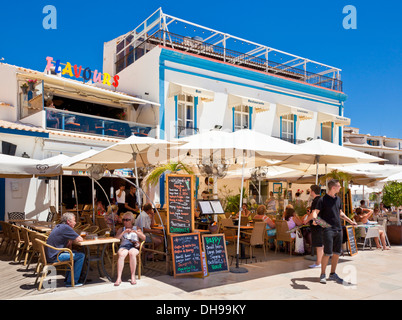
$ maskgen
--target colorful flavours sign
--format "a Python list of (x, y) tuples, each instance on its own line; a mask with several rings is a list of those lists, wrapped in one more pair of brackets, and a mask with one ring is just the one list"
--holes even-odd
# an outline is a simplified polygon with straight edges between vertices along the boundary
[(67, 62), (63, 68), (61, 67), (60, 60), (56, 60), (54, 65), (53, 62), (53, 57), (46, 57), (47, 63), (46, 67), (46, 71), (50, 71), (51, 67), (54, 67), (56, 74), (60, 73), (63, 75), (67, 74), (71, 77), (79, 78), (82, 77), (86, 81), (92, 80), (95, 84), (96, 82), (117, 88), (119, 84), (118, 79), (119, 81), (119, 75), (112, 76), (107, 73), (102, 73), (97, 70), (92, 71), (88, 66), (84, 70), (81, 66), (77, 66), (76, 64), (72, 66), (70, 62)]

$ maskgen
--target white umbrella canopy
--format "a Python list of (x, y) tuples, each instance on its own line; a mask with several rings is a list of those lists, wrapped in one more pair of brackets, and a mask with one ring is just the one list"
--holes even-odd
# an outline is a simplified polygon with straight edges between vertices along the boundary
[(83, 165), (89, 167), (95, 164), (100, 164), (104, 166), (104, 168), (110, 170), (124, 168), (134, 168), (137, 161), (137, 167), (145, 166), (149, 164), (155, 164), (164, 160), (166, 161), (167, 155), (167, 149), (171, 142), (164, 140), (147, 137), (139, 137), (133, 135), (126, 139), (106, 148), (83, 157), (74, 162), (71, 162), (68, 167), (71, 168), (78, 167)]
[[(319, 139), (311, 141), (307, 142), (300, 145), (307, 153), (303, 156), (297, 156), (300, 163), (309, 163), (307, 164), (315, 163), (316, 159), (316, 156), (319, 156), (319, 163), (326, 164), (349, 164), (362, 163), (383, 162), (387, 160), (380, 158), (349, 148), (345, 147), (329, 142)], [(282, 162), (282, 164), (287, 163), (296, 162), (292, 161), (294, 157), (292, 156)]]
[[(202, 151), (203, 155), (212, 156), (214, 161), (224, 157), (224, 159), (235, 159), (239, 156), (238, 151), (242, 154), (242, 174), (239, 210), (239, 217), (241, 217), (241, 206), (243, 199), (244, 171), (247, 153), (248, 166), (253, 167), (258, 166), (257, 161), (262, 161), (264, 166), (268, 163), (264, 160), (273, 159), (286, 159), (293, 155), (301, 155), (305, 153), (303, 148), (285, 141), (275, 138), (266, 135), (252, 130), (244, 129), (232, 133), (228, 133), (220, 131), (211, 131), (198, 134), (187, 138), (188, 143), (178, 148), (182, 150), (195, 150)], [(232, 272), (248, 272), (243, 268), (239, 268), (239, 236), (237, 243), (236, 267)], [(240, 234), (240, 222), (239, 227), (238, 234)], [(224, 150), (223, 155), (220, 151)]]
[(402, 171), (398, 173), (396, 173), (383, 180), (382, 181), (382, 182), (386, 182), (393, 181), (402, 182)]
[(62, 167), (61, 163), (51, 163), (46, 160), (39, 160), (8, 155), (0, 154), (0, 177), (5, 178), (30, 178), (36, 176), (55, 176), (63, 174)]
[[(194, 159), (201, 159), (205, 157), (211, 157), (215, 160), (219, 160), (223, 158), (230, 161), (230, 164), (236, 165), (237, 159), (241, 157), (244, 151), (247, 151), (246, 166), (248, 167), (267, 166), (269, 163), (265, 160), (275, 159), (280, 160), (289, 159), (290, 156), (294, 156), (290, 162), (298, 162), (305, 158), (297, 158), (297, 156), (308, 154), (314, 156), (308, 151), (298, 145), (292, 144), (283, 140), (276, 138), (248, 129), (244, 129), (229, 133), (224, 131), (212, 130), (184, 138), (178, 140), (188, 142), (177, 148), (183, 152), (181, 153), (186, 155), (185, 159), (194, 161)], [(187, 154), (182, 151), (188, 151)]]
[(384, 162), (386, 160), (349, 148), (337, 145), (317, 138), (316, 140), (310, 141), (300, 145), (307, 151), (305, 155), (290, 156), (282, 162), (276, 165), (296, 164), (297, 163), (316, 164), (316, 184), (318, 183), (319, 165), (322, 164), (350, 164), (361, 163)]

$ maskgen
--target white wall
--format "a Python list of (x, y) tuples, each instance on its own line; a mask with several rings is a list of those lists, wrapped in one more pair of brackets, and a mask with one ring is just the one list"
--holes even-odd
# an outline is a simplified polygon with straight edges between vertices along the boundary
[(0, 106), (0, 119), (8, 121), (16, 121), (18, 116), (17, 109), (18, 111), (17, 105), (18, 101), (17, 99), (18, 85), (16, 79), (16, 67), (5, 64), (0, 63), (0, 102), (4, 102), (11, 105), (13, 107), (4, 106)]

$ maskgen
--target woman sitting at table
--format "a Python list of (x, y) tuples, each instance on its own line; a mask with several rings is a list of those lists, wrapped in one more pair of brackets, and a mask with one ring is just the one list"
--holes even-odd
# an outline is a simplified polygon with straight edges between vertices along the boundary
[(130, 263), (131, 278), (130, 282), (132, 285), (136, 285), (135, 272), (136, 270), (137, 256), (139, 253), (140, 244), (140, 240), (144, 241), (146, 237), (141, 230), (133, 225), (135, 218), (133, 212), (125, 212), (122, 219), (124, 227), (120, 228), (117, 233), (115, 237), (121, 240), (121, 243), (118, 251), (117, 272), (117, 277), (116, 281), (114, 285), (118, 287), (121, 283), (121, 279), (122, 273), (124, 266), (124, 261), (127, 255), (129, 255)]
[[(296, 226), (300, 226), (304, 224), (303, 223), (297, 215), (293, 207), (294, 206), (288, 205), (285, 210), (284, 215), (284, 220), (287, 221), (288, 226), (289, 230), (290, 230), (296, 227)], [(295, 238), (296, 236), (295, 232), (292, 232), (291, 235), (292, 238)]]
[(254, 217), (254, 219), (260, 219), (268, 225), (266, 225), (267, 235), (270, 236), (274, 236), (276, 235), (275, 222), (267, 216), (265, 215), (267, 211), (266, 206), (264, 205), (259, 205), (257, 208), (256, 214)]
[[(360, 223), (358, 224), (364, 224), (369, 226), (372, 225), (376, 224), (376, 222), (370, 221), (369, 220), (369, 219), (373, 213), (373, 210), (359, 207), (355, 209), (355, 221)], [(389, 250), (389, 249), (386, 245), (386, 241), (384, 232), (383, 230), (379, 230), (380, 237), (382, 245), (384, 250)], [(374, 238), (376, 245), (376, 246), (379, 250), (381, 247), (378, 237)], [(367, 226), (366, 229), (366, 233), (368, 229), (368, 227)]]
[(119, 218), (118, 211), (119, 207), (117, 205), (113, 205), (108, 207), (107, 216), (106, 214), (105, 219), (106, 223), (111, 230), (114, 230), (114, 225), (115, 227), (116, 223), (121, 223), (120, 216)]
[[(245, 217), (250, 218), (248, 217), (252, 214), (251, 213), (248, 209), (248, 205), (245, 203), (243, 203), (242, 207), (241, 216), (243, 217)], [(239, 217), (239, 213), (237, 213), (236, 216), (237, 220)]]

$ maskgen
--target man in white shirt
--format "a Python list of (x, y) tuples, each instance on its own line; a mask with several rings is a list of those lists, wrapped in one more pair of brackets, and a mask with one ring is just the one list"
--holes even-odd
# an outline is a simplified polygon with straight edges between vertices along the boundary
[[(146, 236), (146, 243), (153, 243), (155, 250), (159, 250), (157, 248), (162, 245), (163, 241), (161, 234), (163, 230), (155, 229), (151, 229), (154, 225), (154, 212), (151, 204), (148, 203), (144, 205), (143, 210), (138, 216), (135, 222), (135, 226), (137, 226), (137, 228), (141, 228), (143, 232)], [(152, 232), (152, 237), (151, 235)]]
[(126, 196), (125, 191), (125, 186), (123, 183), (116, 192), (116, 199), (119, 209), (118, 214), (120, 214), (126, 211), (125, 209), (125, 205), (126, 201), (125, 200)]

